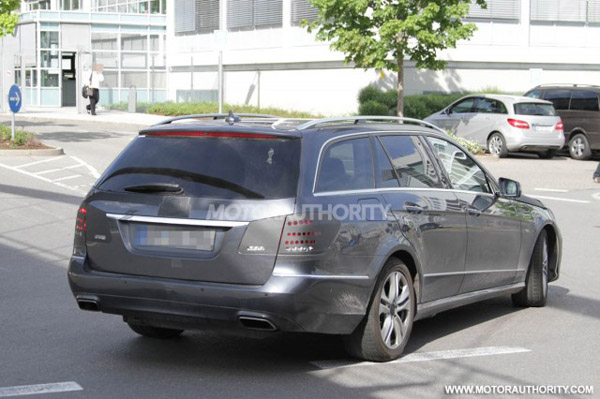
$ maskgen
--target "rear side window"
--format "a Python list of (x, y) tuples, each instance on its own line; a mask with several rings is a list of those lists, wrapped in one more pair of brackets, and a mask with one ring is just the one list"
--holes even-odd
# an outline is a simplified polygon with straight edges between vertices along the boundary
[(527, 115), (550, 116), (555, 116), (557, 115), (553, 105), (549, 104), (537, 103), (515, 103), (514, 106), (514, 110), (516, 115)]
[(288, 198), (296, 196), (299, 172), (300, 156), (300, 139), (210, 138), (204, 137), (158, 136), (160, 137), (142, 136), (134, 140), (119, 156), (101, 177), (98, 188), (105, 191), (122, 192), (133, 186), (160, 184), (177, 184), (182, 188), (185, 196), (229, 199), (265, 199)]
[(401, 187), (430, 188), (435, 188), (442, 187), (439, 177), (432, 162), (427, 156), (422, 144), (416, 137), (404, 136), (389, 136), (379, 137), (397, 175)]
[(599, 111), (599, 106), (598, 96), (595, 92), (587, 91), (575, 90), (573, 91), (570, 108), (571, 110), (594, 111)]
[(559, 89), (557, 90), (547, 90), (545, 94), (544, 99), (552, 102), (556, 110), (568, 110), (571, 97), (571, 90)]
[(362, 138), (346, 140), (334, 143), (328, 146), (324, 154), (321, 159), (319, 175), (316, 191), (320, 192), (335, 191), (357, 190), (374, 188), (372, 159), (369, 138)]
[(506, 108), (504, 104), (500, 101), (492, 99), (486, 98), (481, 98), (477, 103), (476, 112), (481, 113), (504, 114), (508, 113)]

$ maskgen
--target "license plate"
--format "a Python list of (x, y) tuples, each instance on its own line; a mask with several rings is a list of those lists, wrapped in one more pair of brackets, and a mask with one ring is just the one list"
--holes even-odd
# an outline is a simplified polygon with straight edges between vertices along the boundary
[(551, 132), (554, 130), (554, 126), (550, 125), (551, 126), (538, 125), (534, 125), (534, 129), (539, 132)]
[(192, 228), (185, 226), (171, 226), (159, 224), (145, 224), (131, 223), (131, 231), (133, 239), (133, 246), (142, 249), (153, 249), (164, 248), (206, 251), (213, 251), (215, 239), (215, 230), (204, 228)]

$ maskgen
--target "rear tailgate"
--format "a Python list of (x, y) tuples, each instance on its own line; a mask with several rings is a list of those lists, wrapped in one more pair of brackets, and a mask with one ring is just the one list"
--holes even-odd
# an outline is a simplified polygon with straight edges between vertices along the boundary
[[(199, 281), (238, 284), (264, 284), (271, 275), (286, 215), (293, 213), (299, 172), (300, 140), (228, 137), (138, 137), (100, 178), (95, 192), (88, 197), (84, 205), (86, 212), (86, 248), (88, 264), (92, 270), (125, 274)], [(162, 190), (176, 186), (178, 190)]]

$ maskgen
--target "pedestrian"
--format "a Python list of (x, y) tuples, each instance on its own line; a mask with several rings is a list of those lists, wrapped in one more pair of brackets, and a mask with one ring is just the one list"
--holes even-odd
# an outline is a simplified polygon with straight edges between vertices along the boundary
[(596, 183), (600, 183), (600, 163), (599, 163), (596, 170), (593, 175), (594, 180)]
[(100, 83), (104, 81), (103, 70), (103, 65), (99, 64), (93, 66), (88, 86), (93, 90), (93, 94), (89, 96), (90, 104), (86, 107), (88, 111), (92, 115), (96, 116), (96, 106), (99, 101), (99, 93)]

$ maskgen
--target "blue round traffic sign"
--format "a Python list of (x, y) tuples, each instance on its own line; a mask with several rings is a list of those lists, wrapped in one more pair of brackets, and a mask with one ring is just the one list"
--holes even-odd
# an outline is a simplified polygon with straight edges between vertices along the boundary
[(18, 86), (16, 85), (12, 85), (9, 91), (8, 98), (9, 102), (9, 106), (11, 110), (13, 113), (17, 113), (20, 111), (22, 104), (22, 95), (20, 90)]

